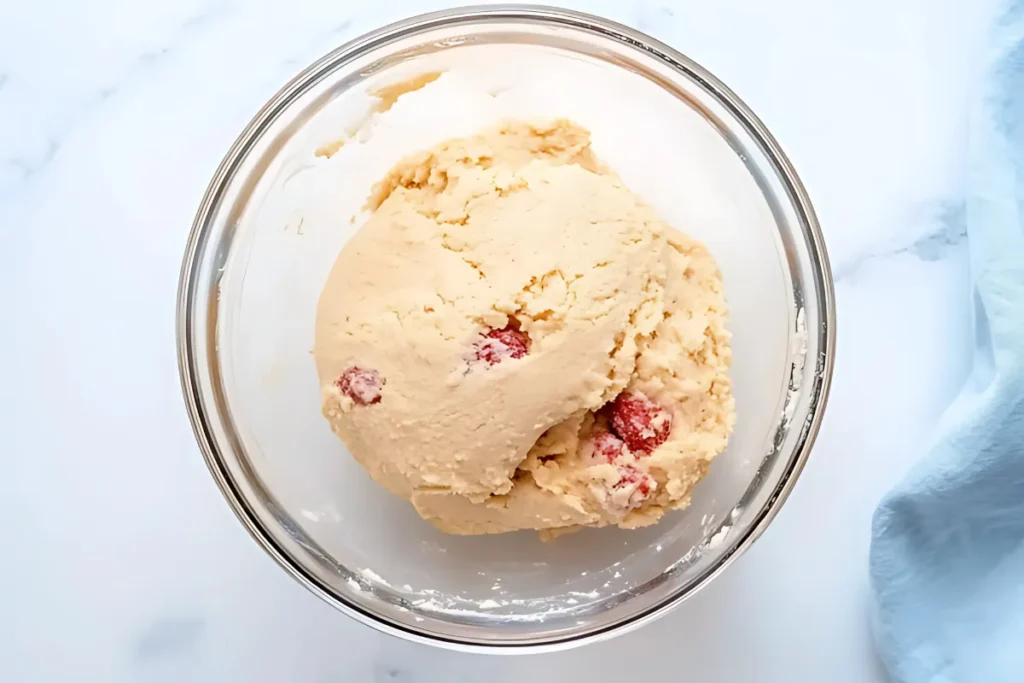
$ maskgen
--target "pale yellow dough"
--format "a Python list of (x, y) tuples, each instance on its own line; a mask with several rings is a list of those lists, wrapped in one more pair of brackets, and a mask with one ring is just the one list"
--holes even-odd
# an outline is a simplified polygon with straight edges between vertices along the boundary
[[(314, 355), (323, 392), (323, 411), (332, 428), (374, 480), (413, 504), (420, 515), (448, 533), (473, 534), (533, 529), (555, 532), (582, 526), (636, 527), (654, 523), (668, 510), (687, 506), (692, 488), (725, 446), (735, 418), (728, 371), (731, 358), (723, 292), (718, 268), (705, 247), (668, 226), (591, 153), (588, 132), (566, 120), (542, 123), (513, 122), (406, 157), (375, 187), (368, 203), (373, 215), (341, 251), (319, 298)], [(624, 390), (641, 393), (672, 412), (672, 431), (665, 444), (630, 461), (654, 481), (644, 498), (621, 480), (621, 471), (593, 456), (591, 434), (608, 429), (604, 406)], [(474, 345), (490, 330), (503, 328), (512, 321), (530, 337), (529, 354), (492, 365), (472, 363)], [(375, 369), (383, 382), (378, 403), (363, 406), (341, 392), (335, 380), (350, 366)]]

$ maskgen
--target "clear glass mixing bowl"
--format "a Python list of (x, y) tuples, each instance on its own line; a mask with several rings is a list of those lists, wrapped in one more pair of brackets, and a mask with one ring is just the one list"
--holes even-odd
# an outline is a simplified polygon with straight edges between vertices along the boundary
[[(199, 443), (219, 487), (254, 538), (292, 575), (322, 598), (363, 623), (414, 640), (456, 648), (522, 652), (567, 647), (623, 632), (660, 615), (708, 582), (762, 533), (792, 489), (819, 428), (834, 357), (834, 298), (825, 248), (809, 199), (792, 168), (766, 129), (736, 96), (698, 64), (643, 34), (595, 17), (551, 8), (490, 6), (429, 14), (386, 27), (346, 44), (303, 71), (264, 107), (241, 135), (214, 176), (196, 217), (184, 261), (178, 301), (178, 345), (183, 392)], [(354, 153), (330, 187), (297, 180), (329, 161), (313, 151), (343, 129), (366, 124), (370, 90), (416, 73), (466, 69), (497, 97), (504, 79), (528, 62), (550, 74), (564, 67), (585, 74), (538, 93), (528, 113), (570, 117), (594, 131), (595, 151), (670, 222), (706, 243), (720, 263), (730, 307), (738, 422), (729, 446), (694, 492), (692, 506), (640, 531), (586, 530), (544, 544), (532, 532), (473, 538), (443, 535), (370, 480), (332, 434), (319, 412), (319, 389), (311, 351), (316, 299), (337, 252), (352, 230), (345, 211), (357, 212), (372, 180), (398, 159)], [(427, 133), (447, 137), (445, 116), (412, 103)], [(331, 221), (304, 220), (303, 203), (319, 204)], [(399, 150), (403, 140), (381, 123), (372, 133)]]

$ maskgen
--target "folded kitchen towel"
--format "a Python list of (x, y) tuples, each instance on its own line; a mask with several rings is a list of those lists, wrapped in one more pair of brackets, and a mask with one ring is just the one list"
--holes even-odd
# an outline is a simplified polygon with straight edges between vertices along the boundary
[(875, 633), (878, 650), (893, 680), (902, 683), (1024, 683), (1024, 0), (1012, 0), (1003, 9), (987, 44), (986, 74), (970, 125), (970, 159), (966, 213), (974, 307), (974, 352), (972, 372), (963, 389), (941, 419), (937, 432), (918, 465), (879, 505), (874, 518), (869, 570), (875, 599)]

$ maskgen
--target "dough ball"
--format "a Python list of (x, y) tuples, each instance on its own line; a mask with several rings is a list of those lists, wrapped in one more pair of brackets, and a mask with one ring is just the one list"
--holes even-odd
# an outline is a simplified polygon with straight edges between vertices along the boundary
[(315, 353), (325, 416), (360, 464), (386, 489), (411, 501), (421, 515), (446, 532), (461, 534), (492, 533), (522, 529), (555, 530), (615, 524), (627, 528), (653, 523), (669, 509), (683, 507), (714, 456), (723, 451), (735, 417), (728, 375), (730, 355), (724, 298), (717, 267), (705, 248), (671, 228), (593, 156), (586, 130), (562, 120), (544, 123), (513, 122), (406, 157), (374, 188), (368, 203), (373, 215), (341, 251), (322, 292), (317, 311)]

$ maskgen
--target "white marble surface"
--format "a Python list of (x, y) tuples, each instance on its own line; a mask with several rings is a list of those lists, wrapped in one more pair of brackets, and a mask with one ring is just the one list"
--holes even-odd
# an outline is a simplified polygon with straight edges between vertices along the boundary
[(0, 590), (0, 679), (7, 681), (229, 681), (268, 682), (633, 680), (638, 673), (700, 683), (763, 681), (854, 683), (881, 680), (868, 637), (866, 559), (870, 514), (879, 496), (904, 471), (967, 370), (969, 300), (960, 195), (966, 107), (993, 1), (940, 0), (758, 0), (572, 3), (646, 30), (703, 63), (739, 92), (775, 132), (806, 182), (819, 211), (837, 277), (839, 344), (834, 389), (817, 448), (789, 503), (762, 539), (719, 579), (669, 617), (611, 643), (560, 654), (522, 658), (491, 658), (436, 651), (383, 636), (338, 614), (291, 580), (252, 542), (223, 503), (198, 454), (179, 394), (174, 348), (174, 300), (180, 257), (193, 213), (215, 165), (251, 114), (293, 73), (332, 46), (388, 20), (439, 6), (437, 2), (102, 0), (91, 3), (0, 3), (0, 352), (5, 361), (0, 381)]

